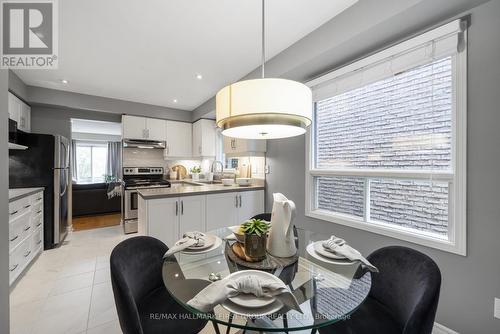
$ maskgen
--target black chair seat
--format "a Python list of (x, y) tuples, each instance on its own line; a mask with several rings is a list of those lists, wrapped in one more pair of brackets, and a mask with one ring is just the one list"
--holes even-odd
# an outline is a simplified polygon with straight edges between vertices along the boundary
[(375, 299), (368, 297), (365, 301), (351, 316), (349, 320), (342, 320), (330, 326), (320, 329), (320, 333), (325, 334), (363, 334), (368, 333), (379, 334), (401, 334), (403, 331), (402, 327), (398, 324), (395, 318), (391, 315), (390, 311), (377, 301)]
[(207, 322), (206, 320), (196, 319), (194, 315), (186, 310), (173, 299), (165, 288), (159, 287), (140, 300), (138, 304), (138, 311), (144, 333), (153, 334), (161, 334), (178, 332), (180, 334), (197, 333), (203, 329)]

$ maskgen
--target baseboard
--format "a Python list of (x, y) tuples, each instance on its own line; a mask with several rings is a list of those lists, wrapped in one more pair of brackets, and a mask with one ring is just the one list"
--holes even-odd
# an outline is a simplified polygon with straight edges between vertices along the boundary
[(438, 323), (434, 323), (432, 334), (459, 334), (459, 333), (442, 325)]

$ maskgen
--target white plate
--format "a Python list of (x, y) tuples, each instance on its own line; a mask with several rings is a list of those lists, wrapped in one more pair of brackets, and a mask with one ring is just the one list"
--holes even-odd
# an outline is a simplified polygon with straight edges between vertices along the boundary
[(242, 316), (246, 317), (255, 318), (264, 316), (278, 312), (283, 307), (283, 303), (279, 300), (276, 300), (272, 303), (268, 305), (261, 308), (250, 308), (238, 305), (227, 299), (221, 306), (231, 313)]
[[(248, 308), (261, 308), (269, 305), (273, 303), (276, 299), (275, 297), (257, 297), (252, 294), (241, 294), (234, 297), (228, 299), (237, 305)], [(277, 277), (269, 273), (263, 271), (255, 270), (246, 270), (242, 271), (236, 272), (228, 276), (235, 279), (241, 277), (251, 275), (267, 280), (271, 279), (281, 283), (283, 282)]]
[(354, 262), (353, 262), (347, 259), (334, 259), (323, 256), (316, 252), (315, 247), (315, 243), (310, 243), (306, 248), (307, 253), (316, 259), (324, 262), (339, 265), (348, 265), (348, 266), (352, 265), (358, 261)]
[[(205, 234), (205, 244), (202, 246), (196, 246), (194, 245), (187, 248), (187, 250), (192, 250), (196, 251), (203, 250), (209, 248), (213, 246), (216, 240), (216, 236), (207, 234), (206, 236)], [(177, 243), (176, 244), (177, 246)]]
[(323, 241), (317, 241), (313, 243), (314, 247), (314, 250), (319, 254), (325, 257), (338, 260), (344, 260), (347, 258), (346, 257), (341, 255), (337, 255), (324, 249), (323, 245)]
[(217, 236), (213, 236), (215, 239), (214, 243), (211, 247), (202, 249), (186, 249), (182, 251), (180, 253), (192, 255), (196, 255), (210, 252), (211, 251), (216, 249), (221, 246), (222, 242), (222, 239)]

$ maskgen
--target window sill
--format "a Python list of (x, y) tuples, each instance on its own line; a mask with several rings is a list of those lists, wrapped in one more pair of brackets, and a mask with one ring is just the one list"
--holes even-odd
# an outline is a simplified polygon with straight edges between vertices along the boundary
[(382, 235), (428, 247), (464, 256), (466, 256), (465, 244), (461, 246), (459, 243), (451, 241), (440, 236), (429, 233), (422, 233), (416, 234), (415, 230), (399, 227), (395, 227), (388, 224), (375, 222), (365, 223), (362, 218), (357, 219), (350, 216), (339, 214), (332, 214), (331, 212), (324, 210), (318, 209), (306, 212), (306, 216), (358, 229)]

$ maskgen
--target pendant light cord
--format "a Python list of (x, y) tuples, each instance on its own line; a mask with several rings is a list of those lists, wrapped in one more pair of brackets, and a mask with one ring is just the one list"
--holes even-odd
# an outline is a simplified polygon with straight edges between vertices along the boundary
[(262, 60), (262, 64), (261, 68), (262, 74), (261, 73), (263, 79), (265, 76), (265, 0), (262, 0)]

